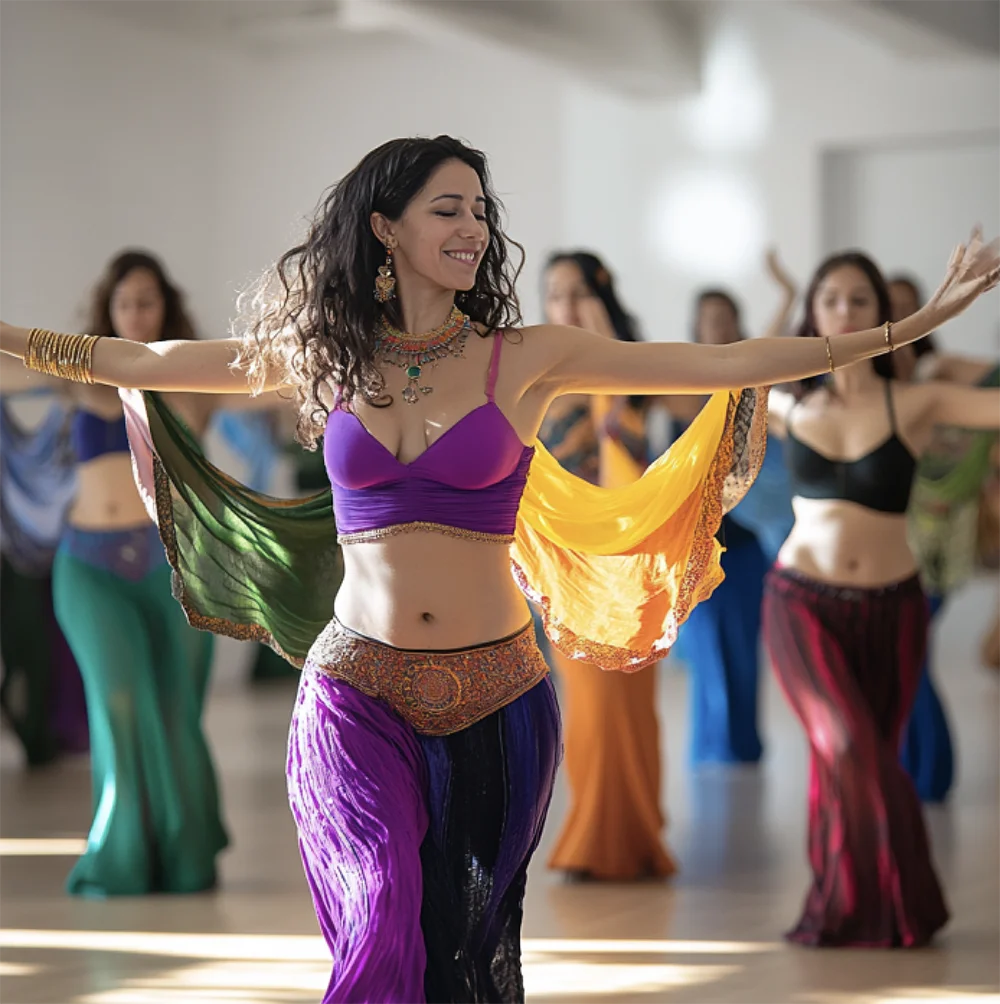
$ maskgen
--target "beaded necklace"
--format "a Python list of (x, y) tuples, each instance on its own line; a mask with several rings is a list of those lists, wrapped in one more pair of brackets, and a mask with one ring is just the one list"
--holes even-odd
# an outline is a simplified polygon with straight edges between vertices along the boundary
[(449, 357), (464, 358), (464, 346), (472, 330), (471, 319), (454, 305), (448, 318), (441, 326), (427, 333), (412, 335), (400, 331), (389, 324), (383, 317), (380, 321), (376, 341), (376, 352), (389, 363), (404, 369), (408, 382), (401, 394), (407, 404), (415, 404), (421, 396), (433, 393), (433, 388), (419, 383), (425, 365)]

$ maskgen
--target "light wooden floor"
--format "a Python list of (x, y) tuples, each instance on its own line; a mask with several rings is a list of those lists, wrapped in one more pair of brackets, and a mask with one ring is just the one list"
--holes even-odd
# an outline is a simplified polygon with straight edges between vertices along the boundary
[[(934, 847), (954, 918), (934, 948), (913, 952), (807, 950), (783, 945), (779, 933), (795, 919), (808, 880), (804, 857), (805, 749), (803, 738), (768, 679), (765, 717), (766, 761), (760, 769), (689, 771), (682, 760), (686, 728), (684, 677), (670, 668), (662, 670), (661, 705), (667, 732), (669, 839), (683, 870), (670, 884), (568, 885), (544, 870), (545, 845), (530, 880), (525, 919), (525, 979), (531, 1001), (800, 1002), (804, 1004), (999, 1001), (998, 679), (975, 665), (974, 650), (997, 595), (992, 586), (976, 586), (947, 614), (938, 636), (939, 673), (957, 735), (961, 777), (952, 804), (928, 812)], [(234, 847), (223, 858), (221, 890), (214, 894), (85, 902), (65, 897), (61, 885), (89, 819), (89, 779), (85, 760), (25, 774), (9, 738), (2, 745), (0, 804), (0, 999), (6, 1004), (280, 1004), (317, 1001), (330, 973), (300, 869), (282, 779), (284, 735), (293, 692), (288, 687), (249, 691), (233, 671), (234, 649), (225, 647), (209, 713), (209, 731), (218, 758)], [(565, 792), (559, 789), (547, 833), (551, 841), (564, 809)]]

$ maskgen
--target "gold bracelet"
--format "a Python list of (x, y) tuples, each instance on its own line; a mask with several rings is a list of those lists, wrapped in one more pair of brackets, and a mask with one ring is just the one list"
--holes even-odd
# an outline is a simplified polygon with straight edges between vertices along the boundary
[(885, 343), (890, 353), (895, 351), (895, 346), (892, 339), (892, 326), (893, 322), (887, 320), (885, 323)]
[(835, 366), (831, 348), (830, 338), (826, 335), (825, 340), (826, 350), (829, 368), (829, 372), (832, 373), (835, 371)]
[(92, 367), (93, 351), (99, 336), (81, 334), (65, 335), (43, 329), (33, 328), (29, 332), (23, 359), (24, 366), (47, 375), (76, 382), (94, 384)]

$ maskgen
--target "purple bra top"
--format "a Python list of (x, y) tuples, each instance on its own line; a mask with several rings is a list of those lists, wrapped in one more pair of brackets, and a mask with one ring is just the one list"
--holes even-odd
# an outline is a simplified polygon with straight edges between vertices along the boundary
[(409, 464), (400, 461), (370, 433), (355, 414), (341, 407), (339, 399), (328, 416), (324, 445), (325, 464), (332, 487), (337, 529), (342, 541), (376, 539), (417, 523), (484, 539), (512, 536), (534, 448), (524, 445), (494, 399), (503, 335), (495, 334), (484, 403), (465, 415)]

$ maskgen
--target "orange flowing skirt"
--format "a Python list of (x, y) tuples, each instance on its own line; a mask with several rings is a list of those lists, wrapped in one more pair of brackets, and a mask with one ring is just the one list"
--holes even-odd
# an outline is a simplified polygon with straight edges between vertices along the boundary
[[(552, 647), (552, 664), (558, 676), (564, 720), (564, 766), (570, 791), (570, 807), (548, 863), (550, 868), (581, 873), (598, 880), (625, 880), (673, 874), (678, 868), (661, 839), (665, 821), (660, 799), (661, 761), (656, 703), (657, 664), (630, 673), (606, 671), (592, 664), (567, 658)], [(601, 485), (615, 487), (633, 482), (643, 473), (625, 449), (605, 436), (601, 436)], [(598, 425), (608, 402), (596, 398), (592, 409)]]
[(657, 665), (649, 666), (635, 673), (607, 672), (593, 665), (570, 660), (553, 650), (553, 665), (558, 675), (564, 720), (564, 766), (570, 791), (570, 806), (549, 861), (549, 868), (583, 873), (597, 880), (625, 880), (673, 874), (678, 868), (661, 839), (665, 821), (660, 801), (661, 765), (658, 724), (655, 697)]

